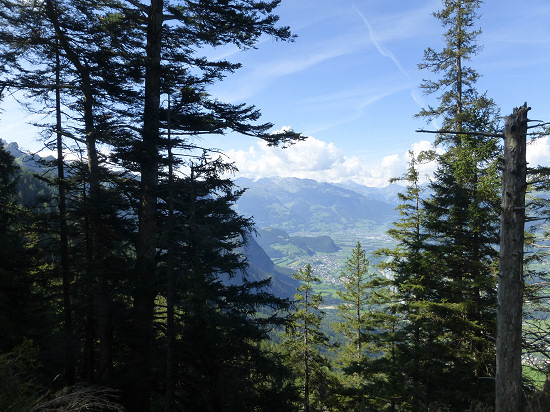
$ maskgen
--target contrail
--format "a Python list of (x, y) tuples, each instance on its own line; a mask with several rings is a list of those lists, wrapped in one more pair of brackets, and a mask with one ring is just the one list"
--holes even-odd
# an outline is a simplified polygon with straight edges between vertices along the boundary
[(391, 59), (394, 64), (398, 69), (401, 72), (409, 79), (412, 79), (408, 73), (402, 66), (393, 53), (389, 50), (382, 44), (378, 40), (372, 26), (368, 20), (362, 12), (353, 4), (353, 9), (357, 12), (364, 22), (367, 27), (369, 34), (370, 39), (380, 54), (385, 57)]
[[(362, 12), (353, 4), (353, 8), (362, 19), (367, 27), (369, 32), (370, 39), (379, 53), (383, 56), (391, 59), (394, 64), (402, 74), (403, 74), (408, 78), (406, 79), (412, 80), (410, 75), (403, 67), (399, 61), (391, 51), (389, 50), (380, 42), (378, 40), (372, 26), (368, 20)], [(425, 107), (425, 104), (423, 100), (414, 89), (411, 89), (411, 97), (420, 108)], [(436, 126), (436, 121), (435, 120), (431, 122)]]

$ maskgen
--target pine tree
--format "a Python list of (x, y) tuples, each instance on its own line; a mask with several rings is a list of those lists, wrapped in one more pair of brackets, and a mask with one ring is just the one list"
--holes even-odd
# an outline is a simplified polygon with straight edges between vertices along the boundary
[(300, 408), (307, 412), (321, 410), (328, 396), (329, 364), (324, 354), (329, 347), (329, 338), (322, 332), (321, 325), (324, 314), (320, 309), (322, 302), (322, 297), (320, 293), (314, 293), (313, 285), (321, 281), (314, 275), (311, 265), (307, 264), (304, 268), (293, 274), (294, 278), (302, 282), (294, 296), (296, 304), (296, 310), (292, 312), (283, 338), (282, 346), (297, 377), (297, 384), (301, 393)]
[(398, 400), (401, 407), (417, 410), (425, 409), (428, 398), (436, 382), (430, 379), (436, 355), (433, 344), (435, 335), (430, 327), (434, 322), (427, 303), (436, 292), (437, 283), (427, 275), (428, 260), (426, 253), (426, 244), (428, 236), (424, 228), (424, 212), (422, 208), (422, 189), (419, 182), (418, 164), (424, 160), (409, 152), (409, 166), (407, 172), (401, 177), (392, 179), (392, 182), (402, 181), (406, 183), (406, 191), (398, 195), (401, 204), (397, 207), (400, 218), (387, 233), (397, 242), (395, 249), (378, 249), (375, 254), (384, 258), (378, 267), (391, 279), (393, 298), (390, 304), (390, 309), (398, 319), (393, 338), (392, 355), (391, 359), (397, 365), (402, 376), (402, 384), (390, 391), (390, 396)]
[(425, 211), (424, 230), (430, 235), (424, 246), (430, 262), (425, 274), (434, 282), (433, 295), (426, 297), (424, 305), (432, 318), (439, 320), (428, 325), (434, 335), (432, 341), (437, 352), (437, 361), (429, 378), (438, 384), (428, 396), (426, 405), (468, 405), (473, 401), (492, 403), (490, 384), (481, 393), (478, 389), (494, 376), (494, 346), (495, 322), (494, 318), (496, 273), (494, 263), (497, 257), (499, 196), (498, 169), (497, 160), (500, 149), (497, 138), (488, 137), (483, 133), (494, 133), (496, 128), (497, 111), (493, 102), (474, 88), (479, 74), (465, 64), (478, 50), (476, 39), (481, 30), (474, 29), (480, 0), (445, 1), (441, 11), (434, 14), (448, 30), (445, 34), (446, 47), (440, 53), (428, 48), (421, 69), (429, 69), (441, 77), (434, 81), (425, 80), (422, 86), (428, 94), (443, 92), (438, 97), (439, 105), (422, 110), (418, 115), (429, 120), (441, 120), (442, 130), (435, 142), (445, 146), (446, 152), (438, 158), (438, 167), (430, 187), (432, 195), (421, 204)]
[[(256, 1), (200, 2), (187, 1), (172, 5), (161, 0), (151, 0), (150, 4), (132, 8), (116, 8), (111, 22), (120, 22), (145, 12), (147, 25), (135, 25), (130, 33), (135, 49), (130, 54), (120, 53), (128, 67), (137, 66), (132, 75), (139, 83), (143, 82), (143, 92), (119, 114), (121, 122), (129, 124), (128, 130), (135, 130), (133, 114), (140, 113), (140, 132), (128, 137), (126, 146), (118, 145), (131, 149), (121, 155), (136, 167), (140, 174), (139, 226), (136, 241), (136, 274), (133, 321), (135, 328), (133, 358), (134, 372), (130, 375), (134, 381), (129, 395), (130, 409), (142, 409), (152, 385), (147, 377), (152, 366), (148, 361), (148, 354), (152, 349), (153, 336), (157, 238), (158, 224), (157, 220), (158, 172), (161, 160), (163, 117), (160, 94), (178, 92), (170, 117), (170, 126), (174, 133), (193, 135), (208, 133), (224, 133), (227, 129), (261, 138), (273, 144), (300, 138), (296, 133), (268, 134), (271, 123), (254, 125), (260, 114), (253, 106), (224, 104), (211, 99), (203, 88), (239, 66), (224, 61), (212, 62), (196, 55), (193, 51), (204, 46), (218, 46), (231, 43), (243, 48), (252, 47), (263, 33), (280, 40), (292, 38), (287, 27), (277, 27), (277, 17), (272, 13), (279, 1), (263, 2)], [(112, 35), (111, 43), (126, 50)], [(181, 147), (188, 147), (188, 142), (180, 142)]]
[[(283, 322), (275, 313), (286, 308), (286, 303), (267, 292), (269, 281), (250, 282), (246, 276), (246, 262), (238, 252), (251, 228), (251, 221), (238, 215), (232, 207), (243, 191), (235, 189), (230, 179), (222, 178), (222, 174), (232, 170), (232, 166), (219, 159), (204, 157), (191, 163), (188, 176), (164, 180), (161, 189), (174, 184), (173, 199), (174, 215), (170, 218), (168, 202), (162, 204), (160, 221), (163, 226), (172, 222), (172, 231), (162, 230), (167, 235), (171, 233), (172, 238), (165, 237), (161, 243), (166, 252), (161, 257), (160, 267), (170, 271), (168, 251), (171, 242), (174, 277), (173, 285), (175, 346), (174, 357), (176, 382), (172, 407), (176, 410), (275, 410), (286, 409), (281, 398), (278, 402), (276, 393), (284, 391), (270, 375), (270, 371), (280, 370), (281, 366), (261, 345), (272, 326)], [(164, 341), (161, 327), (156, 335), (159, 343)], [(170, 192), (162, 189), (162, 200), (168, 200)], [(273, 404), (265, 403), (264, 396), (272, 398)], [(158, 379), (161, 383), (165, 379), (159, 375)]]
[(342, 301), (338, 306), (338, 312), (342, 322), (335, 323), (334, 328), (337, 332), (343, 333), (346, 339), (344, 346), (340, 348), (339, 361), (344, 371), (345, 376), (343, 392), (350, 398), (349, 407), (360, 411), (365, 410), (366, 402), (364, 391), (361, 387), (361, 378), (357, 370), (357, 365), (362, 361), (364, 357), (369, 355), (364, 344), (367, 339), (366, 335), (373, 331), (367, 326), (369, 291), (367, 281), (369, 262), (364, 251), (361, 247), (361, 243), (357, 242), (356, 246), (352, 251), (351, 255), (346, 262), (345, 270), (341, 272), (339, 279), (344, 287), (336, 292)]
[[(103, 267), (110, 251), (102, 229), (109, 218), (107, 198), (104, 194), (101, 178), (101, 163), (98, 153), (98, 139), (104, 125), (102, 121), (103, 107), (105, 93), (97, 93), (100, 88), (97, 76), (93, 75), (94, 69), (102, 65), (111, 66), (104, 54), (101, 62), (96, 57), (106, 50), (106, 44), (99, 28), (98, 19), (91, 18), (98, 9), (93, 2), (63, 1), (48, 0), (40, 4), (8, 2), (12, 13), (1, 15), (5, 28), (0, 35), (4, 41), (3, 46), (11, 63), (6, 75), (6, 84), (13, 89), (26, 90), (31, 97), (41, 102), (42, 111), (50, 107), (56, 107), (56, 127), (58, 136), (69, 136), (85, 144), (87, 167), (85, 178), (86, 188), (84, 207), (80, 211), (86, 214), (86, 227), (85, 234), (87, 253), (84, 268), (88, 281), (90, 299), (89, 310), (90, 324), (98, 324), (99, 351), (98, 378), (105, 383), (109, 379), (112, 368), (113, 345), (112, 340), (112, 327), (109, 316), (110, 306)], [(71, 298), (68, 286), (69, 275), (66, 255), (62, 260), (65, 289), (65, 323), (70, 326)], [(91, 381), (95, 380), (94, 365), (90, 361), (85, 369), (89, 371), (87, 378)], [(69, 115), (74, 120), (61, 128), (61, 115)], [(73, 381), (71, 370), (75, 368), (70, 365), (67, 369), (69, 381)], [(60, 111), (62, 97), (67, 108), (64, 114)], [(60, 223), (60, 237), (65, 238), (64, 224)], [(88, 345), (91, 346), (96, 334), (90, 332)], [(59, 223), (64, 221), (64, 211), (60, 210)], [(55, 105), (52, 99), (51, 92), (55, 90)], [(16, 56), (12, 55), (11, 50), (20, 50)], [(65, 194), (62, 189), (59, 194), (62, 199)], [(59, 166), (63, 166), (60, 153)], [(57, 73), (54, 80), (50, 74)], [(93, 311), (94, 304), (98, 310)]]
[(339, 316), (343, 318), (344, 322), (336, 325), (349, 341), (353, 348), (354, 353), (353, 357), (357, 361), (362, 357), (362, 343), (365, 339), (366, 330), (364, 321), (365, 315), (365, 310), (368, 298), (368, 286), (366, 285), (369, 265), (370, 265), (364, 250), (361, 248), (361, 244), (358, 241), (351, 255), (346, 262), (345, 269), (340, 275), (339, 279), (342, 283), (343, 289), (337, 292), (338, 296), (345, 303), (338, 305)]
[[(131, 348), (132, 356), (122, 355), (116, 365), (122, 369), (133, 368), (127, 375), (126, 402), (131, 410), (148, 410), (151, 401), (153, 358), (149, 355), (154, 352), (156, 299), (160, 297), (159, 242), (164, 236), (159, 225), (160, 171), (165, 165), (163, 158), (167, 145), (163, 135), (168, 127), (173, 128), (175, 138), (170, 144), (185, 154), (197, 147), (190, 140), (199, 135), (224, 133), (229, 130), (260, 138), (271, 144), (285, 143), (302, 137), (294, 132), (270, 134), (271, 123), (259, 123), (260, 112), (253, 106), (244, 104), (230, 105), (218, 101), (207, 94), (207, 87), (240, 66), (226, 61), (209, 61), (201, 55), (201, 48), (233, 44), (243, 48), (252, 47), (264, 33), (278, 40), (292, 40), (289, 28), (278, 26), (278, 18), (273, 12), (280, 1), (180, 2), (173, 4), (159, 0), (144, 4), (79, 0), (48, 0), (42, 3), (3, 2), (7, 7), (0, 11), (2, 48), (3, 86), (30, 91), (32, 96), (50, 103), (54, 84), (47, 74), (51, 73), (54, 54), (59, 49), (62, 70), (63, 100), (73, 122), (63, 125), (63, 134), (85, 144), (87, 170), (79, 169), (82, 194), (74, 196), (81, 201), (74, 209), (86, 214), (73, 222), (84, 242), (77, 238), (71, 240), (83, 248), (86, 265), (81, 265), (74, 290), (88, 297), (87, 304), (79, 298), (74, 310), (88, 319), (75, 327), (84, 329), (85, 375), (91, 381), (113, 382), (114, 364), (114, 334), (124, 342), (123, 349)], [(105, 159), (97, 153), (100, 143), (110, 145), (115, 163), (127, 172), (139, 173), (139, 180), (101, 168)], [(125, 313), (129, 294), (131, 298), (133, 334), (126, 329), (115, 330), (114, 314), (121, 303)], [(173, 96), (169, 127), (167, 111), (161, 107), (161, 96), (164, 92)], [(113, 221), (122, 226), (117, 239), (110, 238)], [(138, 221), (137, 234), (131, 232), (134, 219)], [(129, 273), (132, 259), (135, 274)], [(96, 341), (100, 342), (96, 361)]]
[(335, 330), (343, 333), (346, 339), (344, 346), (340, 349), (338, 360), (344, 371), (343, 392), (347, 408), (361, 411), (373, 408), (383, 408), (392, 404), (391, 398), (395, 395), (391, 391), (395, 378), (394, 364), (395, 354), (393, 341), (396, 325), (396, 318), (392, 312), (392, 300), (393, 294), (389, 287), (391, 282), (379, 272), (369, 273), (370, 264), (359, 242), (352, 251), (340, 276), (343, 287), (337, 294), (343, 302), (338, 307), (339, 314), (343, 321), (335, 324)]

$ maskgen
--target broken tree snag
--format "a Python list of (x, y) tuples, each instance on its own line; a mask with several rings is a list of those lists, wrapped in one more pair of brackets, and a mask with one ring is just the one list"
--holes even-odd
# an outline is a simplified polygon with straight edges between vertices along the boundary
[(527, 114), (530, 109), (526, 103), (521, 107), (515, 108), (513, 114), (506, 118), (504, 140), (504, 168), (502, 174), (502, 201), (500, 243), (500, 261), (498, 287), (496, 354), (496, 412), (517, 412), (522, 410), (522, 392), (521, 388), (522, 366), (521, 362), (523, 283), (523, 258), (525, 211), (526, 174), (527, 169), (526, 154)]

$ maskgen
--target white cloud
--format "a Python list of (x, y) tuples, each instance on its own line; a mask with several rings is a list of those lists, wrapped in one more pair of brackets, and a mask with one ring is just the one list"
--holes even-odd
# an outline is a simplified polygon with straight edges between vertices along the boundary
[(550, 166), (550, 147), (549, 136), (545, 136), (530, 142), (527, 146), (527, 160), (529, 167), (535, 167), (539, 165), (544, 166)]
[[(307, 178), (323, 181), (334, 182), (351, 181), (373, 187), (383, 187), (389, 185), (389, 179), (403, 175), (406, 171), (408, 160), (408, 151), (401, 154), (394, 154), (387, 156), (376, 162), (368, 162), (356, 155), (346, 156), (332, 142), (328, 143), (311, 137), (286, 149), (270, 147), (261, 141), (245, 150), (232, 150), (226, 153), (230, 160), (234, 162), (239, 170), (238, 175), (256, 179), (273, 176)], [(428, 175), (435, 169), (433, 164), (420, 165), (421, 176), (424, 181)], [(429, 142), (423, 141), (414, 144), (411, 148), (416, 154), (421, 150), (425, 150), (431, 147)]]
[[(264, 142), (259, 142), (245, 150), (232, 150), (226, 153), (230, 160), (234, 162), (239, 170), (238, 175), (250, 178), (257, 179), (264, 177), (293, 177), (314, 179), (320, 181), (336, 182), (351, 181), (364, 185), (374, 187), (383, 187), (388, 185), (390, 178), (402, 176), (406, 171), (410, 159), (409, 150), (417, 155), (422, 151), (433, 149), (432, 143), (426, 140), (413, 143), (407, 151), (386, 156), (377, 161), (368, 161), (356, 155), (345, 155), (334, 143), (322, 141), (310, 136), (308, 139), (285, 149), (267, 146)], [(550, 164), (550, 137), (546, 136), (529, 143), (527, 150), (527, 159), (531, 167)], [(421, 182), (426, 182), (433, 174), (437, 164), (433, 161), (417, 165)], [(436, 148), (437, 152), (441, 154), (444, 149)]]

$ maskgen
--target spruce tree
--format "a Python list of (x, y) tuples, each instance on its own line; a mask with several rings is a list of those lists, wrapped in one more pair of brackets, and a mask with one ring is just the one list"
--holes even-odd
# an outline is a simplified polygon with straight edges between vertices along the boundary
[(349, 341), (353, 348), (353, 358), (357, 361), (362, 357), (362, 345), (366, 331), (364, 319), (365, 315), (365, 310), (368, 298), (368, 288), (366, 284), (367, 280), (368, 270), (370, 264), (366, 256), (365, 251), (361, 248), (361, 244), (358, 241), (346, 263), (345, 270), (341, 272), (339, 279), (342, 283), (343, 289), (337, 291), (339, 298), (344, 302), (338, 306), (339, 316), (343, 318), (344, 322), (337, 324), (337, 329), (339, 329)]
[[(97, 372), (91, 355), (86, 363), (87, 379), (94, 381), (96, 377), (105, 384), (110, 377), (113, 357), (112, 326), (110, 317), (111, 307), (105, 268), (111, 249), (102, 229), (108, 224), (110, 212), (108, 196), (103, 189), (107, 183), (102, 180), (102, 164), (98, 151), (99, 136), (106, 133), (104, 118), (106, 95), (97, 74), (102, 66), (114, 68), (115, 64), (105, 52), (108, 48), (98, 15), (106, 9), (93, 2), (48, 0), (39, 4), (35, 3), (5, 2), (13, 12), (0, 15), (4, 24), (0, 35), (4, 41), (3, 47), (10, 65), (5, 74), (5, 82), (12, 90), (25, 90), (28, 95), (41, 103), (42, 110), (47, 112), (49, 107), (56, 107), (56, 125), (59, 147), (61, 136), (71, 137), (85, 145), (86, 174), (82, 176), (87, 184), (79, 212), (85, 214), (86, 262), (79, 267), (87, 279), (89, 300), (88, 309), (89, 324), (98, 326), (96, 331), (88, 333), (88, 346), (93, 346), (97, 334), (99, 341)], [(65, 323), (70, 325), (71, 298), (68, 286), (70, 276), (67, 267), (67, 257), (62, 257), (63, 275), (65, 287)], [(61, 127), (61, 116), (73, 119)], [(71, 370), (75, 368), (68, 365), (68, 380), (73, 381)], [(63, 222), (65, 212), (60, 210), (57, 221)], [(60, 222), (60, 237), (65, 238), (66, 234)], [(65, 105), (65, 112), (61, 113), (61, 99)], [(62, 166), (60, 149), (58, 165)], [(12, 50), (20, 50), (18, 54), (12, 55)], [(51, 95), (55, 90), (55, 104)], [(61, 189), (60, 199), (66, 194)], [(67, 354), (68, 364), (73, 362)]]
[(409, 151), (409, 165), (406, 173), (402, 177), (391, 179), (392, 182), (405, 181), (406, 191), (398, 194), (400, 203), (397, 208), (400, 218), (387, 233), (398, 243), (393, 249), (380, 249), (374, 253), (384, 258), (378, 267), (390, 279), (394, 297), (390, 309), (398, 319), (393, 338), (392, 354), (391, 358), (398, 367), (402, 377), (402, 384), (390, 391), (393, 398), (398, 399), (397, 405), (414, 410), (420, 410), (427, 407), (427, 401), (433, 387), (437, 382), (430, 379), (437, 355), (434, 351), (434, 343), (435, 335), (430, 327), (433, 323), (428, 302), (436, 292), (437, 282), (427, 275), (428, 258), (426, 254), (426, 244), (428, 236), (424, 228), (424, 212), (422, 208), (422, 189), (419, 182), (418, 164), (423, 160)]
[(321, 310), (322, 298), (321, 293), (314, 293), (313, 286), (321, 280), (314, 275), (311, 265), (307, 264), (304, 268), (293, 274), (294, 278), (302, 282), (294, 296), (296, 308), (291, 314), (283, 339), (282, 348), (297, 378), (297, 383), (301, 396), (299, 408), (307, 412), (321, 410), (328, 398), (329, 366), (325, 353), (329, 346), (329, 338), (322, 332), (321, 325), (324, 314)]
[(15, 193), (19, 168), (16, 166), (14, 157), (4, 149), (3, 141), (0, 141), (0, 239), (3, 245), (0, 252), (0, 297), (2, 318), (0, 318), (0, 352), (11, 350), (15, 346), (22, 343), (26, 333), (24, 326), (28, 326), (28, 322), (22, 321), (21, 316), (27, 313), (25, 301), (29, 294), (28, 267), (24, 262), (24, 242), (18, 227), (21, 222), (21, 210), (15, 202)]
[(365, 409), (367, 402), (357, 365), (362, 361), (364, 357), (370, 355), (365, 346), (367, 335), (373, 331), (367, 326), (369, 291), (367, 282), (369, 262), (362, 247), (358, 241), (346, 263), (345, 268), (340, 274), (339, 279), (342, 284), (342, 289), (336, 292), (342, 301), (338, 306), (338, 313), (342, 321), (334, 324), (335, 331), (343, 334), (346, 340), (344, 344), (339, 350), (338, 363), (342, 366), (344, 374), (342, 391), (345, 398), (350, 399), (346, 403), (348, 407), (361, 411)]
[(395, 353), (393, 340), (396, 326), (396, 318), (392, 312), (392, 304), (393, 292), (389, 289), (390, 281), (379, 272), (369, 273), (370, 264), (360, 243), (358, 242), (352, 251), (340, 276), (343, 289), (337, 292), (342, 302), (338, 307), (339, 315), (343, 321), (335, 324), (335, 330), (345, 335), (346, 341), (340, 351), (338, 361), (344, 372), (343, 386), (342, 390), (347, 408), (360, 411), (392, 405), (393, 389), (395, 377)]
[[(162, 230), (166, 235), (171, 233), (172, 239), (165, 236), (162, 240), (161, 270), (174, 270), (173, 286), (175, 342), (174, 361), (175, 384), (172, 410), (285, 410), (284, 395), (277, 401), (277, 394), (285, 391), (269, 374), (281, 369), (281, 365), (261, 345), (273, 325), (283, 323), (277, 312), (287, 308), (286, 302), (267, 293), (269, 281), (248, 281), (246, 274), (246, 261), (238, 252), (251, 230), (251, 220), (240, 216), (231, 208), (243, 191), (236, 189), (230, 179), (221, 176), (233, 168), (219, 159), (205, 157), (191, 163), (189, 175), (161, 181), (163, 190), (173, 183), (173, 215), (170, 219), (170, 204), (163, 202), (159, 222), (163, 225), (173, 224), (172, 231)], [(165, 341), (160, 327), (156, 339), (161, 343)], [(170, 192), (162, 190), (161, 200), (168, 200)], [(264, 398), (271, 398), (273, 403), (269, 405)], [(158, 376), (158, 382), (164, 382), (164, 376)], [(172, 259), (168, 254), (170, 247), (173, 254)], [(159, 311), (157, 316), (164, 316), (163, 311)], [(172, 267), (167, 266), (172, 260)]]
[[(223, 104), (209, 97), (203, 88), (239, 67), (224, 61), (209, 61), (194, 52), (204, 47), (213, 47), (230, 44), (243, 48), (253, 47), (262, 34), (268, 34), (279, 40), (288, 40), (292, 37), (288, 28), (277, 26), (278, 17), (272, 13), (279, 1), (263, 2), (256, 1), (204, 2), (186, 1), (172, 4), (161, 0), (153, 0), (147, 5), (113, 8), (110, 22), (135, 21), (135, 17), (144, 14), (143, 24), (135, 24), (129, 32), (134, 48), (128, 53), (125, 45), (120, 43), (113, 31), (110, 40), (117, 50), (123, 49), (119, 56), (132, 71), (132, 79), (143, 88), (135, 100), (135, 105), (130, 101), (119, 114), (120, 122), (128, 125), (128, 131), (136, 131), (135, 113), (139, 113), (139, 131), (129, 134), (125, 145), (118, 145), (120, 156), (140, 172), (139, 226), (136, 241), (136, 255), (133, 322), (135, 330), (132, 366), (136, 369), (130, 374), (134, 382), (128, 395), (130, 409), (142, 409), (152, 385), (147, 377), (152, 366), (148, 361), (148, 353), (152, 350), (155, 298), (157, 234), (158, 230), (157, 213), (158, 184), (163, 145), (162, 134), (164, 119), (160, 95), (178, 91), (170, 118), (174, 134), (194, 135), (212, 133), (219, 134), (231, 130), (261, 138), (273, 145), (301, 137), (294, 133), (268, 134), (271, 124), (253, 124), (259, 119), (259, 111), (252, 106)], [(110, 24), (115, 31), (119, 24)], [(188, 148), (186, 141), (179, 144)]]
[(458, 407), (476, 402), (492, 403), (492, 389), (489, 383), (494, 374), (495, 297), (496, 272), (494, 263), (497, 257), (499, 203), (498, 158), (500, 147), (497, 138), (488, 137), (482, 133), (495, 134), (498, 112), (493, 102), (484, 95), (480, 95), (474, 86), (479, 74), (465, 63), (478, 52), (476, 40), (481, 31), (475, 28), (480, 0), (449, 1), (444, 0), (442, 10), (434, 14), (447, 30), (444, 36), (447, 45), (439, 52), (427, 48), (421, 69), (429, 69), (441, 78), (434, 80), (425, 80), (421, 86), (428, 94), (439, 93), (437, 106), (422, 110), (417, 116), (441, 121), (442, 129), (435, 142), (442, 145), (447, 151), (438, 157), (438, 167), (430, 185), (431, 196), (423, 202), (425, 220), (423, 226), (429, 237), (424, 245), (430, 263), (424, 274), (436, 284), (432, 295), (425, 298), (425, 306), (433, 319), (438, 320), (430, 324), (437, 361), (430, 376), (437, 384), (427, 397), (426, 405), (452, 405)]
[[(162, 294), (159, 265), (161, 230), (159, 215), (160, 182), (167, 143), (163, 136), (168, 127), (174, 129), (172, 147), (185, 156), (197, 146), (191, 142), (195, 136), (233, 131), (262, 139), (271, 144), (285, 143), (302, 137), (294, 132), (270, 134), (271, 123), (259, 123), (260, 113), (254, 106), (243, 104), (225, 104), (208, 95), (207, 87), (237, 69), (240, 65), (224, 61), (210, 61), (202, 55), (202, 48), (234, 44), (242, 48), (254, 47), (260, 36), (267, 34), (278, 40), (292, 40), (289, 28), (278, 25), (278, 17), (273, 13), (280, 1), (181, 2), (171, 3), (156, 0), (146, 3), (82, 0), (50, 0), (37, 4), (6, 0), (0, 13), (2, 46), (3, 86), (30, 91), (33, 96), (48, 102), (55, 85), (47, 75), (52, 72), (55, 51), (60, 51), (64, 106), (72, 123), (63, 125), (63, 134), (85, 145), (87, 170), (78, 169), (82, 192), (74, 197), (83, 201), (74, 210), (85, 214), (73, 222), (84, 242), (76, 238), (70, 239), (83, 248), (86, 264), (79, 267), (82, 284), (72, 289), (89, 297), (87, 304), (81, 299), (75, 303), (75, 311), (89, 319), (76, 326), (84, 336), (85, 374), (90, 382), (98, 378), (105, 383), (123, 380), (123, 372), (114, 370), (114, 357), (118, 356), (117, 367), (128, 372), (125, 394), (128, 407), (132, 410), (148, 410), (151, 401), (154, 342), (156, 338), (156, 300)], [(112, 151), (111, 159), (125, 172), (110, 174), (98, 152), (98, 144), (107, 144)], [(115, 325), (114, 318), (121, 303), (125, 314), (131, 301), (132, 322)], [(173, 96), (169, 126), (167, 110), (161, 106), (161, 97), (165, 92)], [(130, 349), (132, 356), (115, 354), (114, 336), (125, 343), (117, 348)], [(117, 239), (111, 239), (113, 218), (125, 229), (117, 232)], [(99, 341), (99, 352), (96, 357), (96, 341)], [(138, 172), (140, 178), (134, 179), (132, 173)]]

